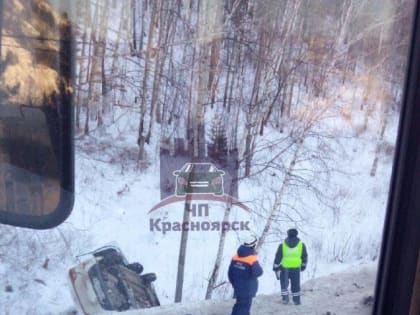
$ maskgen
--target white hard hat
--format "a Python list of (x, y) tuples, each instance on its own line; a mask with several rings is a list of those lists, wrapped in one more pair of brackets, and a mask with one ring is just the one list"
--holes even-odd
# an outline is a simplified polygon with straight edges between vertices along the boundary
[(242, 239), (242, 244), (247, 247), (253, 247), (257, 244), (258, 240), (255, 234), (246, 234), (248, 235), (244, 235)]

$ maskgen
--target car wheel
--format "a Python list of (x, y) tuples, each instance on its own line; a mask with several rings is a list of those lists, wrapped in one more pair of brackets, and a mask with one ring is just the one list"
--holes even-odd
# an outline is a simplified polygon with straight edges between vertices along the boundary
[(150, 283), (156, 280), (157, 278), (155, 273), (147, 273), (140, 276), (140, 278), (146, 283)]
[(143, 267), (140, 263), (136, 262), (135, 263), (131, 263), (126, 266), (129, 269), (139, 274), (141, 274), (143, 271)]

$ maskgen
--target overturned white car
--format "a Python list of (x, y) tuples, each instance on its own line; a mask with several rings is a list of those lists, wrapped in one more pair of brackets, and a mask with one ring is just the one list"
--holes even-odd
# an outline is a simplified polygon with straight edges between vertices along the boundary
[(72, 295), (75, 301), (85, 315), (104, 314), (108, 311), (113, 312), (117, 311), (121, 312), (127, 310), (152, 307), (161, 305), (154, 289), (153, 283), (156, 279), (156, 275), (153, 273), (142, 274), (143, 270), (143, 266), (139, 263), (128, 263), (126, 259), (119, 248), (115, 246), (105, 246), (85, 255), (86, 259), (69, 270), (68, 274), (71, 284)]

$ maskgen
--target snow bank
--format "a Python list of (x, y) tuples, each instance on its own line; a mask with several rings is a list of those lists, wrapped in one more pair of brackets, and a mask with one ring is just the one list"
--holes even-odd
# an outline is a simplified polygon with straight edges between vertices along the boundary
[[(302, 304), (298, 306), (292, 304), (286, 305), (282, 305), (280, 294), (268, 295), (258, 295), (254, 301), (251, 312), (252, 315), (275, 315), (279, 314), (296, 315), (308, 314), (315, 315), (366, 315), (371, 314), (372, 310), (373, 294), (372, 289), (375, 285), (376, 264), (372, 263), (358, 266), (344, 272), (336, 273), (305, 282), (302, 287)], [(124, 312), (125, 315), (229, 315), (232, 307), (234, 303), (234, 299), (222, 301), (205, 301), (197, 303), (167, 305), (155, 308), (136, 311)], [(116, 315), (122, 313), (113, 313)]]

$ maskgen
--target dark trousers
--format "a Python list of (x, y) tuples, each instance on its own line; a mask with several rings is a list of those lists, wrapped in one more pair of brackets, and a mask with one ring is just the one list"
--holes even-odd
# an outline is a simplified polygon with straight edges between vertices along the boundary
[(252, 302), (252, 297), (238, 297), (237, 296), (235, 305), (233, 307), (231, 315), (250, 315), (250, 310)]
[(281, 271), (280, 276), (281, 294), (284, 300), (288, 300), (289, 291), (288, 293), (289, 280), (290, 280), (292, 297), (293, 297), (293, 301), (296, 303), (300, 303), (300, 268), (291, 268), (287, 269), (285, 268)]

